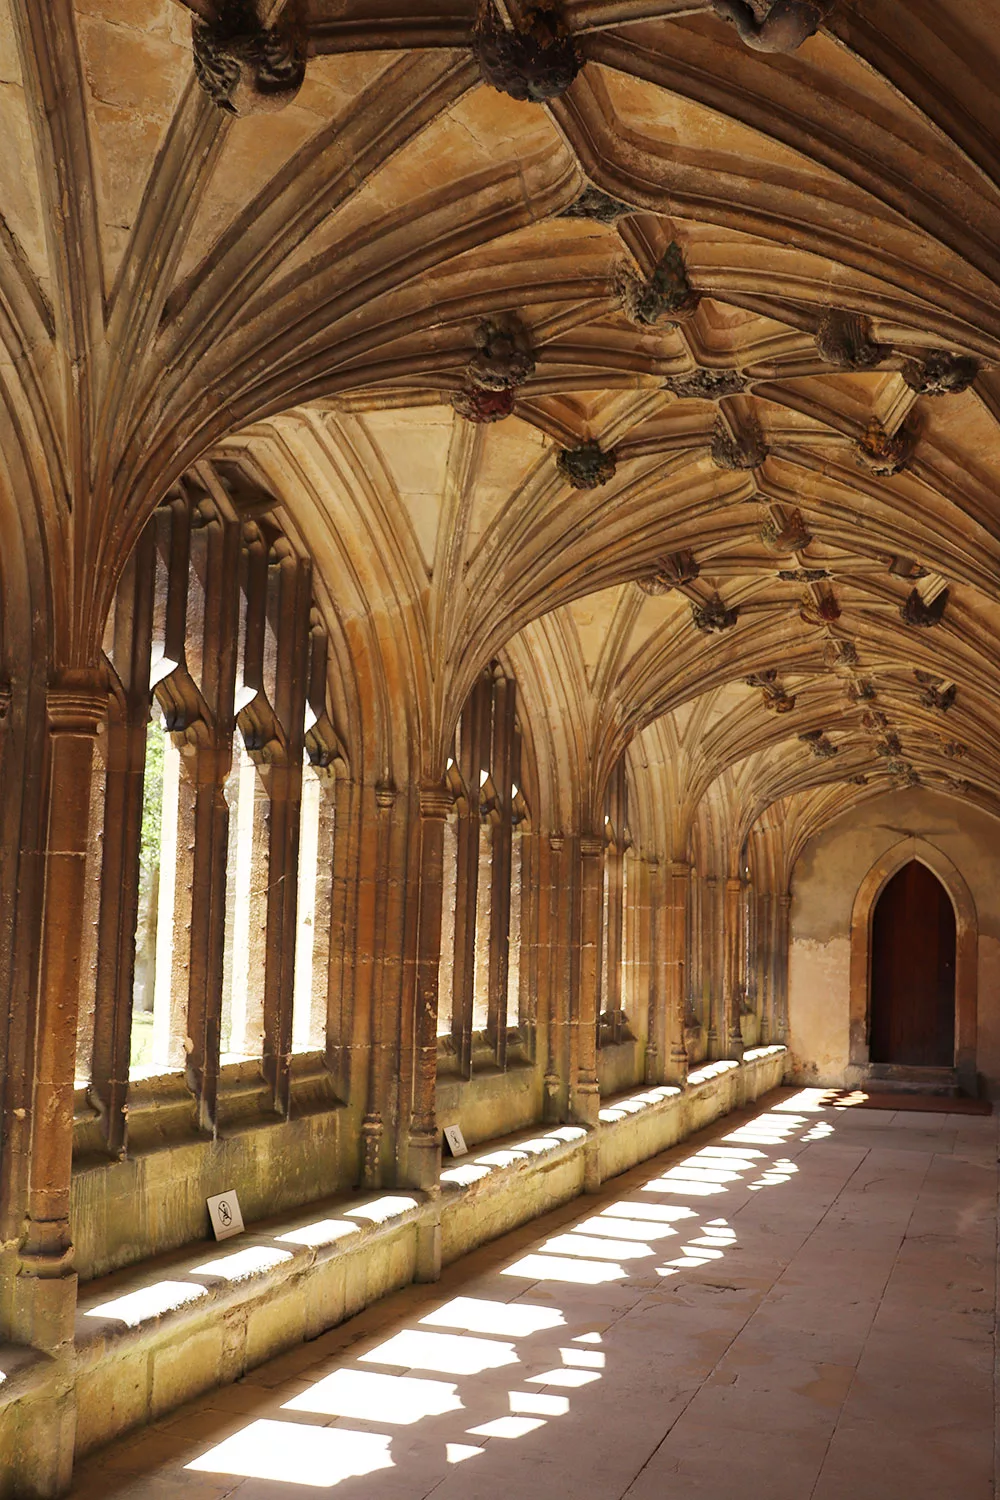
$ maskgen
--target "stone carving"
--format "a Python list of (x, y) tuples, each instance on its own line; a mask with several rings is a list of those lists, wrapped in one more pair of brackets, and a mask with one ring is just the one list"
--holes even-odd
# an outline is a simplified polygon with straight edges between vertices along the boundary
[(529, 335), (519, 318), (512, 312), (482, 320), (475, 332), (476, 352), (467, 364), (465, 386), (452, 397), (452, 405), (458, 413), (473, 423), (491, 423), (508, 417), (514, 409), (515, 390), (534, 374), (535, 362)]
[(778, 569), (778, 576), (781, 581), (810, 584), (828, 580), (832, 577), (829, 570), (821, 568), (797, 568), (793, 569)]
[(697, 629), (705, 633), (721, 632), (734, 626), (737, 622), (739, 611), (738, 606), (727, 608), (717, 592), (705, 603), (693, 602), (691, 607), (693, 623)]
[(456, 411), (468, 421), (478, 424), (489, 424), (506, 418), (513, 412), (515, 401), (515, 391), (511, 389), (496, 391), (485, 390), (475, 386), (467, 386), (452, 396), (452, 405)]
[(921, 779), (919, 774), (909, 761), (887, 761), (887, 768), (897, 786), (908, 787), (920, 784)]
[(748, 676), (745, 680), (747, 686), (762, 689), (764, 708), (782, 715), (793, 710), (796, 703), (796, 696), (788, 694), (777, 680), (777, 670), (773, 668)]
[(684, 374), (665, 377), (663, 386), (680, 399), (699, 399), (717, 401), (722, 397), (742, 393), (749, 383), (746, 377), (736, 370), (699, 368)]
[(700, 302), (700, 294), (693, 289), (688, 278), (681, 248), (672, 241), (649, 278), (640, 278), (627, 263), (622, 262), (615, 269), (612, 279), (612, 289), (628, 319), (637, 326), (648, 327), (664, 321), (684, 321), (693, 316)]
[(663, 559), (656, 571), (636, 580), (640, 588), (647, 594), (653, 596), (663, 595), (678, 587), (688, 584), (696, 580), (700, 573), (700, 567), (690, 550), (682, 550)]
[(762, 434), (756, 424), (752, 424), (733, 436), (722, 422), (718, 421), (713, 432), (711, 443), (711, 457), (717, 467), (727, 471), (748, 471), (758, 468), (766, 459), (768, 451)]
[(604, 451), (597, 441), (587, 441), (573, 448), (561, 450), (557, 460), (558, 469), (574, 489), (593, 489), (611, 480), (615, 476), (617, 464), (615, 450)]
[(824, 649), (824, 658), (827, 664), (835, 667), (852, 666), (856, 665), (858, 661), (857, 647), (853, 641), (846, 639), (828, 640)]
[(957, 355), (944, 351), (933, 351), (923, 360), (906, 359), (902, 368), (903, 379), (915, 394), (936, 397), (960, 393), (968, 389), (974, 382), (979, 372), (979, 363), (973, 357)]
[(765, 521), (760, 531), (761, 540), (770, 550), (783, 555), (804, 550), (812, 543), (812, 536), (806, 526), (800, 510), (796, 508), (791, 511), (781, 523), (772, 518)]
[(840, 369), (851, 371), (864, 371), (876, 368), (891, 351), (890, 347), (874, 340), (869, 319), (862, 314), (831, 308), (821, 319), (816, 336), (817, 349), (824, 361)]
[(710, 0), (717, 15), (734, 25), (743, 43), (755, 50), (774, 53), (794, 53), (803, 42), (816, 33), (833, 7), (831, 0), (774, 0), (761, 19), (750, 0)]
[(915, 669), (915, 678), (921, 689), (919, 697), (922, 706), (941, 712), (947, 712), (954, 704), (957, 694), (957, 685), (953, 683), (946, 687), (942, 687), (934, 675), (920, 669)]
[(863, 774), (855, 774), (848, 778), (849, 783), (858, 786), (866, 786), (868, 783), (868, 777)]
[(222, 0), (211, 22), (196, 15), (192, 21), (193, 62), (198, 84), (221, 110), (237, 116), (283, 109), (297, 95), (306, 75), (305, 37), (295, 23), (293, 8), (288, 6), (274, 27), (262, 24), (254, 0)]
[(491, 0), (481, 4), (473, 36), (473, 49), (484, 81), (496, 89), (522, 101), (542, 102), (561, 96), (574, 81), (582, 65), (582, 60), (565, 25), (559, 4), (544, 0), (529, 9), (508, 29)]
[(943, 740), (941, 744), (942, 753), (949, 759), (963, 759), (968, 753), (968, 747), (965, 743), (955, 740)]
[(888, 726), (888, 719), (885, 713), (879, 710), (868, 710), (863, 713), (861, 722), (864, 728), (869, 731), (878, 732), (886, 730)]
[(556, 217), (585, 219), (607, 226), (613, 226), (622, 218), (636, 213), (640, 211), (630, 206), (594, 187), (588, 186), (576, 200), (561, 211)]
[(848, 698), (853, 702), (870, 702), (877, 699), (877, 691), (873, 683), (867, 679), (858, 679), (850, 682), (847, 687)]
[(918, 433), (916, 426), (912, 421), (905, 422), (895, 433), (890, 435), (879, 420), (873, 416), (856, 446), (859, 461), (876, 476), (885, 477), (897, 474), (905, 467), (915, 450)]
[(950, 591), (946, 587), (929, 603), (924, 602), (915, 587), (900, 608), (901, 619), (908, 625), (923, 628), (930, 628), (940, 623), (946, 610)]
[(823, 730), (817, 729), (800, 733), (798, 737), (800, 741), (809, 746), (814, 756), (821, 759), (830, 759), (838, 753), (839, 747), (830, 740)]
[(890, 562), (888, 570), (891, 576), (899, 577), (910, 581), (919, 579), (927, 576), (928, 570), (913, 559), (901, 556), (894, 556)]
[[(815, 610), (818, 617), (823, 623), (834, 624), (841, 618), (841, 609), (835, 595), (831, 590), (824, 593), (815, 606)], [(812, 603), (811, 597), (808, 603)]]
[(467, 375), (472, 384), (482, 389), (496, 391), (512, 389), (525, 383), (534, 374), (535, 361), (528, 332), (516, 314), (509, 313), (485, 319), (478, 325), (474, 336), (477, 349), (467, 367)]
[(889, 732), (884, 739), (875, 744), (875, 753), (880, 757), (888, 759), (898, 758), (902, 750), (901, 742), (898, 735), (894, 732)]

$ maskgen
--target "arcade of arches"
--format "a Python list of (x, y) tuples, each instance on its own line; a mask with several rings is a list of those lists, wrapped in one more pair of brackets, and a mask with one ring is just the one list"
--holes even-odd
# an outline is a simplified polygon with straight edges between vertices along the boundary
[[(985, 1101), (1000, 1093), (1000, 256), (999, 39), (988, 0), (393, 0), (0, 0), (0, 1496), (65, 1494), (77, 1457), (334, 1324), (378, 1297), (647, 1158), (785, 1080), (817, 1089), (923, 1089)], [(235, 1190), (247, 1224), (339, 1223), (206, 1292), (175, 1269), (206, 1254), (207, 1197)], [(458, 1125), (477, 1162), (442, 1166), (442, 1130)], [(127, 1314), (87, 1323), (113, 1288)]]

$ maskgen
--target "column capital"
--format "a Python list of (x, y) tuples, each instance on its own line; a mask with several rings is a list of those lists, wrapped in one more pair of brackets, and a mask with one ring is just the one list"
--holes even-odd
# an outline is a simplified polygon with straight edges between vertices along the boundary
[(394, 805), (397, 792), (395, 785), (389, 780), (376, 783), (374, 790), (376, 805), (379, 811), (390, 811)]
[(779, 895), (778, 899), (781, 907), (785, 911), (789, 910), (793, 900), (791, 893), (784, 893)]
[(603, 855), (605, 847), (603, 835), (589, 833), (580, 835), (579, 844), (581, 856), (585, 858), (593, 858)]
[(690, 863), (682, 860), (671, 860), (666, 862), (666, 869), (668, 874), (673, 878), (677, 879), (682, 878), (686, 879), (690, 878), (692, 867)]
[(728, 876), (725, 883), (727, 892), (737, 892), (742, 891), (744, 884), (742, 877), (738, 876)]
[(453, 798), (445, 783), (424, 784), (419, 788), (418, 797), (421, 818), (443, 820), (447, 818), (453, 809)]
[(108, 706), (107, 686), (98, 672), (67, 673), (50, 684), (46, 693), (46, 708), (50, 731), (53, 735), (68, 735), (80, 737), (92, 737), (99, 732), (106, 718)]

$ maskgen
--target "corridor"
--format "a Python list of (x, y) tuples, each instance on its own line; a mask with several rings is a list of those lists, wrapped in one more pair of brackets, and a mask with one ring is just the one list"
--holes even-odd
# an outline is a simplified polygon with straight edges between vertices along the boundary
[(409, 1287), (320, 1338), (86, 1460), (76, 1472), (75, 1500), (289, 1500), (328, 1493), (340, 1500), (620, 1500), (956, 1500), (991, 1500), (994, 1477), (994, 1338), (997, 1184), (997, 1118), (851, 1107), (817, 1091), (784, 1089), (626, 1175), (456, 1263), (434, 1287)]

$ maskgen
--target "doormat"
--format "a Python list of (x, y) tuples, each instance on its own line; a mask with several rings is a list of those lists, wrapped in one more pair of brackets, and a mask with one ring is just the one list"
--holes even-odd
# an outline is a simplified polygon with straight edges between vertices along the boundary
[(823, 1107), (836, 1109), (857, 1108), (896, 1111), (910, 1111), (988, 1116), (993, 1112), (992, 1101), (959, 1097), (912, 1093), (874, 1093), (861, 1090), (835, 1092), (831, 1090), (828, 1097), (823, 1102)]

